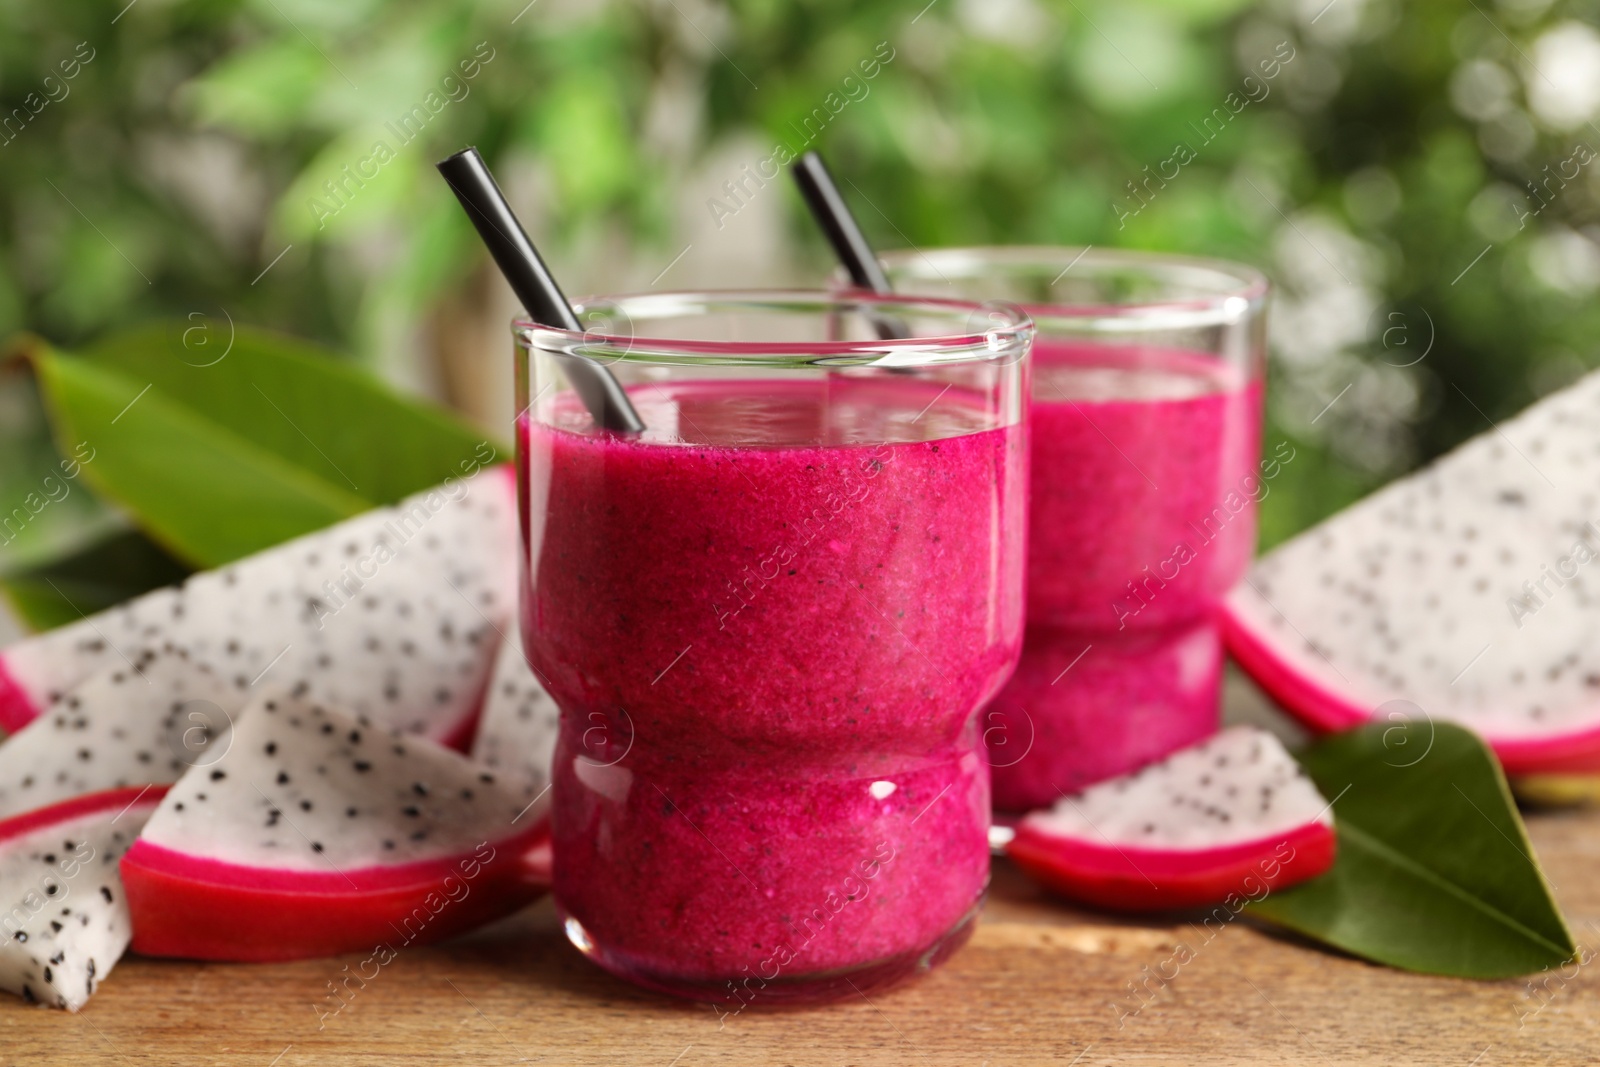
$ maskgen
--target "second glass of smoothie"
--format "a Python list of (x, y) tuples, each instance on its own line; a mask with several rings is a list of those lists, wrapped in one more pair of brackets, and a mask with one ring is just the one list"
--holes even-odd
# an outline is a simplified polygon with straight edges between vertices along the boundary
[[(649, 987), (712, 1001), (723, 1018), (753, 1004), (850, 996), (930, 967), (965, 939), (987, 885), (990, 792), (979, 714), (1014, 668), (1023, 635), (1028, 317), (962, 303), (789, 293), (721, 293), (619, 297), (578, 308), (597, 328), (587, 336), (518, 322), (518, 460), (524, 529), (522, 624), (526, 654), (562, 709), (553, 780), (554, 894), (570, 940), (604, 968)], [(609, 364), (647, 425), (637, 436), (597, 431), (562, 370), (576, 357)], [(901, 339), (879, 341), (878, 326), (892, 320)]]
[(1015, 812), (1041, 807), (1097, 781), (1130, 771), (1206, 736), (1218, 728), (1222, 651), (1216, 611), (1221, 596), (1243, 577), (1255, 547), (1257, 506), (1287, 457), (1260, 455), (1266, 279), (1251, 268), (1223, 262), (1109, 250), (1017, 247), (902, 252), (883, 257), (896, 291), (1011, 301), (1027, 309), (1038, 326), (1033, 375), (1026, 642), (1016, 675), (985, 713), (996, 809)]

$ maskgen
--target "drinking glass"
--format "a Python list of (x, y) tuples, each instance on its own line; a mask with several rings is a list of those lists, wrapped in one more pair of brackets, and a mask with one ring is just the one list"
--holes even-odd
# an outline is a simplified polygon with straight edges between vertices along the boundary
[(1012, 301), (1027, 310), (1039, 329), (1033, 356), (1030, 499), (1026, 641), (1017, 674), (985, 713), (996, 809), (1019, 811), (1045, 806), (1096, 781), (1131, 771), (1211, 733), (1218, 727), (1222, 650), (1217, 612), (1221, 597), (1245, 574), (1255, 546), (1257, 505), (1294, 451), (1285, 446), (1261, 456), (1262, 382), (1267, 281), (1258, 271), (1238, 264), (1158, 254), (1059, 247), (1006, 247), (897, 252), (885, 257), (886, 270), (897, 292)]
[[(586, 301), (578, 307), (585, 334), (517, 321), (518, 469), (523, 529), (521, 624), (527, 658), (562, 710), (551, 795), (556, 903), (570, 941), (602, 967), (645, 986), (714, 1002), (724, 1018), (755, 1002), (848, 996), (929, 968), (965, 940), (987, 884), (990, 795), (978, 713), (1011, 673), (1022, 642), (1029, 319), (1020, 310), (962, 302), (806, 292), (657, 293)], [(605, 363), (623, 385), (647, 428), (636, 436), (598, 430), (566, 378), (575, 358)]]

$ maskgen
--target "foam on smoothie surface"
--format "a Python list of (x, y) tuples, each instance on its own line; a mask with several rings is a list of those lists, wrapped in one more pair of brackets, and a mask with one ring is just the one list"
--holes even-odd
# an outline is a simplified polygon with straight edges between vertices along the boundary
[[(674, 382), (630, 387), (628, 393), (647, 428), (632, 441), (651, 444), (715, 445), (733, 449), (817, 445), (869, 445), (935, 440), (991, 429), (996, 419), (975, 405), (970, 391), (922, 382), (885, 384), (881, 379), (849, 379), (842, 376), (824, 381), (797, 378), (766, 383), (760, 391), (753, 391), (746, 380)], [(554, 404), (546, 421), (551, 427), (592, 436), (593, 421), (576, 398), (567, 393)]]

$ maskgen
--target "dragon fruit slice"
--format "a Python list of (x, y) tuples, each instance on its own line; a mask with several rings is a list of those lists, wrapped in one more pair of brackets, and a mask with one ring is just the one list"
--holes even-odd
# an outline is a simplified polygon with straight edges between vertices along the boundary
[(264, 552), (10, 647), (0, 654), (0, 728), (16, 730), (97, 671), (124, 665), (144, 648), (173, 644), (229, 682), (246, 703), (269, 687), (335, 704), (388, 725), (460, 746), (469, 741), (495, 650), (494, 634), (509, 622), (515, 586), (516, 515), (513, 482), (505, 468), (491, 468)]
[(471, 752), (472, 758), (496, 774), (504, 784), (520, 789), (526, 803), (542, 797), (550, 786), (552, 761), (559, 727), (559, 708), (527, 663), (518, 635), (513, 631), (502, 644), (491, 681), (477, 735)]
[[(518, 789), (523, 800), (548, 821), (548, 795), (555, 746), (559, 730), (559, 708), (527, 663), (517, 632), (513, 631), (504, 641), (496, 663), (471, 757), (496, 775), (506, 786)], [(530, 876), (548, 886), (553, 878), (552, 851), (547, 843), (529, 857), (526, 865)]]
[(160, 801), (164, 787), (143, 787), (103, 792), (81, 797), (0, 822), (0, 898), (10, 906), (0, 918), (0, 989), (18, 994), (28, 1001), (77, 1011), (89, 998), (126, 949), (130, 936), (129, 914), (116, 864)]
[(214, 758), (229, 743), (230, 713), (240, 701), (236, 690), (200, 665), (189, 662), (181, 649), (142, 652), (130, 663), (93, 676), (0, 746), (0, 819), (90, 793), (130, 786), (173, 783), (192, 765)]
[(1225, 638), (1236, 660), (1280, 703), (1315, 730), (1339, 730), (1371, 720), (1428, 717), (1455, 721), (1478, 732), (1495, 749), (1508, 773), (1600, 772), (1600, 566), (1600, 528), (1594, 524), (1600, 492), (1592, 470), (1600, 449), (1600, 374), (1593, 374), (1290, 541), (1264, 557), (1226, 603)]
[(1234, 895), (1253, 898), (1318, 875), (1331, 866), (1336, 850), (1330, 806), (1275, 737), (1259, 728), (1233, 727), (1130, 775), (1104, 782), (1023, 818), (1006, 850), (1017, 865), (1041, 883), (1073, 899), (1119, 911), (1165, 910), (1213, 904)]
[(231, 960), (293, 959), (436, 940), (505, 915), (539, 896), (546, 876), (527, 869), (527, 856), (540, 851), (549, 833), (540, 812), (464, 757), (425, 739), (393, 733), (303, 699), (271, 697), (253, 705), (237, 717), (229, 751), (211, 765), (195, 767), (176, 784), (121, 864), (134, 926), (134, 950), (148, 955)]

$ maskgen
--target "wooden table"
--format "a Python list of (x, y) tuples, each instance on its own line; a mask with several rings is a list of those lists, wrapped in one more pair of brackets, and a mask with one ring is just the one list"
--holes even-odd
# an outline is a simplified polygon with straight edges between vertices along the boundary
[[(649, 995), (602, 973), (567, 945), (548, 902), (450, 945), (405, 950), (319, 1030), (318, 1010), (330, 982), (363, 957), (272, 965), (204, 965), (125, 958), (85, 1010), (75, 1016), (0, 997), (0, 1064), (216, 1064), (295, 1067), (317, 1064), (633, 1064), (655, 1067), (779, 1064), (989, 1065), (1024, 1064), (1426, 1064), (1447, 1067), (1590, 1063), (1600, 1059), (1600, 985), (1589, 965), (1535, 980), (1486, 983), (1410, 975), (1360, 962), (1235, 921), (1212, 939), (1181, 921), (1127, 922), (1065, 906), (1046, 897), (1003, 861), (996, 865), (991, 901), (971, 942), (941, 970), (910, 986), (821, 1009), (776, 1011), (753, 1006), (721, 1028), (712, 1009)], [(1600, 810), (1531, 815), (1532, 839), (1582, 944), (1600, 947)], [(1182, 940), (1196, 953), (1169, 982), (1157, 975)]]

